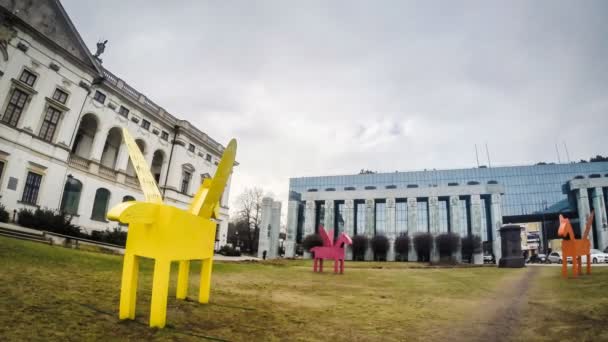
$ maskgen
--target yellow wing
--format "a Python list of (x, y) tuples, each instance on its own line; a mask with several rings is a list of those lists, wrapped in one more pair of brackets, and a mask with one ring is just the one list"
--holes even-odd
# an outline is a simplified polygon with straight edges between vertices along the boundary
[(125, 127), (123, 127), (122, 132), (127, 149), (141, 186), (144, 196), (146, 202), (162, 204), (162, 197), (156, 183), (144, 158), (138, 146), (133, 138)]
[(216, 217), (216, 208), (231, 174), (235, 159), (237, 146), (236, 140), (232, 139), (225, 150), (214, 175), (212, 179), (205, 179), (194, 198), (189, 210), (192, 214), (207, 218)]

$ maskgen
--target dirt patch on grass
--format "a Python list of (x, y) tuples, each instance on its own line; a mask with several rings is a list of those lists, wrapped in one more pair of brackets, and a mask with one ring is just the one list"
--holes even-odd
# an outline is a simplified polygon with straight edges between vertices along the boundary
[(515, 334), (521, 322), (528, 300), (530, 288), (539, 269), (535, 268), (524, 269), (504, 279), (491, 295), (476, 304), (465, 317), (455, 317), (457, 324), (441, 334), (441, 336), (451, 341), (511, 341), (517, 338)]

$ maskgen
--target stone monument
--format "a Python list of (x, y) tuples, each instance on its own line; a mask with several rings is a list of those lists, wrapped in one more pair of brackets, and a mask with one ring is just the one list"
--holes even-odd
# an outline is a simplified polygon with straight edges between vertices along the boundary
[(266, 250), (266, 259), (274, 259), (278, 257), (279, 247), (280, 222), (281, 210), (281, 202), (275, 201), (269, 197), (264, 197), (262, 201), (261, 222), (260, 227), (258, 247), (258, 258), (263, 258), (264, 254)]
[(515, 225), (506, 225), (500, 228), (501, 246), (501, 257), (498, 266), (502, 268), (520, 268), (525, 266), (525, 262), (521, 248), (521, 233), (522, 227)]

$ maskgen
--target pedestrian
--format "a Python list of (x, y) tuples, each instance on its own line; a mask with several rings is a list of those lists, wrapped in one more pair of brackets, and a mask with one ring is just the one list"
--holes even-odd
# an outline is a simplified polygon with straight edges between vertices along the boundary
[(267, 255), (267, 251), (265, 250), (264, 249), (262, 256), (263, 256), (263, 260), (265, 260)]

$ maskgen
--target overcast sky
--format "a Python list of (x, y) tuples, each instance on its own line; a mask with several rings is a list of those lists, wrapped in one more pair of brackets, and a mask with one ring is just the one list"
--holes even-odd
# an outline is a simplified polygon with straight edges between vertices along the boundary
[[(563, 162), (565, 141), (572, 161), (608, 152), (608, 1), (230, 1), (61, 1), (92, 52), (101, 37), (109, 40), (102, 64), (179, 118), (186, 119), (225, 145), (231, 136), (239, 139), (238, 166), (233, 177), (232, 200), (246, 187), (258, 186), (286, 201), (290, 177), (357, 173), (361, 168), (384, 171), (472, 167), (476, 165), (474, 145), (488, 144), (493, 166), (557, 161), (556, 142)], [(488, 163), (483, 152), (482, 164)]]

